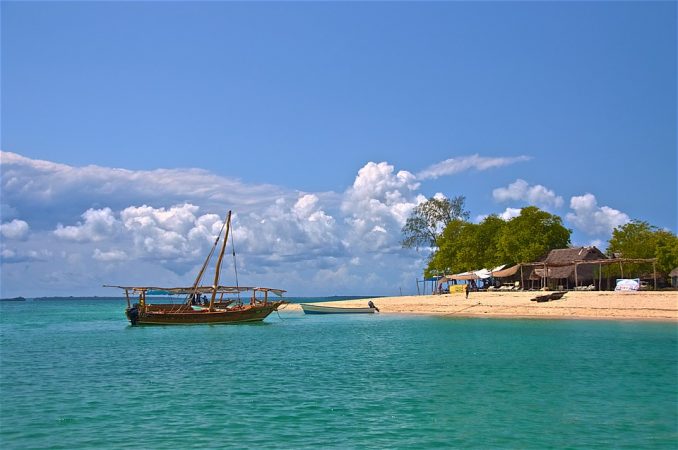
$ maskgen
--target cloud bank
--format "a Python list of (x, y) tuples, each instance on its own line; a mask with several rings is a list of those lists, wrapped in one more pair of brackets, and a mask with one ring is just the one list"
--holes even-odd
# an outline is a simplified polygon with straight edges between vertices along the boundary
[[(2, 220), (0, 225), (3, 295), (55, 295), (100, 294), (101, 284), (150, 284), (176, 286), (190, 284), (221, 230), (226, 211), (234, 210), (232, 236), (237, 258), (225, 257), (223, 273), (232, 273), (236, 263), (240, 284), (286, 288), (294, 295), (397, 295), (401, 288), (410, 288), (423, 269), (427, 255), (401, 248), (401, 230), (413, 208), (428, 197), (421, 189), (425, 180), (454, 174), (466, 169), (485, 170), (525, 161), (528, 157), (488, 158), (477, 155), (448, 159), (417, 174), (396, 168), (387, 162), (367, 162), (343, 192), (302, 192), (267, 184), (253, 185), (198, 169), (162, 169), (139, 171), (94, 166), (78, 167), (27, 158), (14, 153), (0, 152), (0, 169), (2, 173)], [(520, 207), (529, 204), (554, 209), (562, 207), (563, 199), (547, 187), (520, 180), (492, 191), (495, 202), (514, 202), (498, 215), (507, 220), (519, 214)], [(599, 207), (592, 193), (571, 199), (571, 212), (566, 216), (570, 223), (594, 236), (628, 220), (627, 215), (608, 207)]]
[[(358, 172), (352, 185), (342, 193), (327, 192), (305, 193), (270, 185), (249, 185), (197, 169), (138, 171), (91, 166), (77, 167), (30, 159), (10, 152), (1, 152), (3, 201), (13, 219), (2, 222), (2, 252), (3, 278), (8, 280), (21, 270), (15, 263), (30, 261), (39, 274), (33, 284), (44, 286), (45, 292), (69, 294), (83, 287), (72, 273), (97, 274), (90, 290), (106, 283), (154, 283), (174, 285), (190, 284), (218, 234), (227, 210), (234, 210), (232, 237), (238, 254), (237, 267), (246, 284), (266, 284), (292, 289), (307, 286), (319, 286), (325, 294), (343, 294), (356, 285), (365, 294), (365, 279), (373, 280), (367, 291), (395, 291), (401, 275), (392, 273), (394, 268), (423, 257), (400, 249), (400, 230), (412, 208), (425, 199), (414, 175), (385, 163), (368, 163)], [(23, 288), (17, 279), (9, 282)], [(49, 249), (50, 253), (40, 253), (39, 249)], [(232, 268), (233, 260), (224, 263)]]

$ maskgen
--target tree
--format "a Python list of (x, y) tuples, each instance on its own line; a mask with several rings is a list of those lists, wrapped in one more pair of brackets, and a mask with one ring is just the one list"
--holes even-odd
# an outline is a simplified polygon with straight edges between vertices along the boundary
[(553, 249), (569, 247), (571, 231), (564, 227), (560, 217), (543, 211), (536, 207), (531, 206), (522, 209), (519, 216), (509, 220), (501, 230), (497, 240), (497, 256), (505, 263), (510, 264), (535, 261)]
[(422, 246), (438, 247), (438, 239), (440, 235), (450, 222), (454, 220), (468, 220), (470, 213), (464, 209), (465, 197), (461, 196), (457, 196), (452, 199), (437, 197), (433, 197), (415, 207), (410, 216), (401, 230), (404, 237), (401, 245), (405, 248), (418, 248)]
[(461, 272), (486, 267), (491, 268), (503, 263), (498, 259), (496, 247), (497, 237), (506, 225), (505, 221), (495, 215), (490, 215), (477, 225), (459, 220), (451, 221), (445, 229), (439, 238), (440, 248), (431, 256), (426, 271), (427, 276), (439, 270), (448, 270), (453, 273)]
[[(632, 221), (613, 230), (612, 236), (608, 242), (607, 255), (620, 254), (624, 258), (635, 258), (644, 259), (657, 258), (656, 269), (666, 276), (673, 268), (678, 267), (678, 237), (669, 231), (660, 229), (644, 221)], [(636, 266), (634, 271), (639, 271)]]
[(477, 240), (476, 245), (479, 264), (474, 265), (474, 267), (485, 267), (489, 269), (496, 267), (507, 262), (498, 252), (497, 247), (498, 241), (498, 237), (502, 235), (504, 229), (507, 225), (507, 222), (496, 215), (490, 215), (480, 223), (477, 232)]
[(520, 216), (506, 221), (495, 215), (488, 216), (478, 225), (459, 220), (450, 221), (438, 239), (438, 248), (430, 258), (426, 271), (427, 277), (439, 270), (449, 269), (454, 273), (483, 268), (491, 268), (503, 264), (510, 264), (535, 261), (553, 249), (569, 247), (571, 231), (563, 226), (561, 218), (533, 207), (522, 208)]
[(454, 273), (464, 271), (464, 264), (461, 254), (464, 248), (459, 244), (466, 240), (464, 237), (472, 233), (471, 229), (476, 225), (457, 219), (449, 222), (438, 239), (440, 246), (430, 257), (425, 273), (427, 277), (435, 274), (435, 272), (442, 270)]

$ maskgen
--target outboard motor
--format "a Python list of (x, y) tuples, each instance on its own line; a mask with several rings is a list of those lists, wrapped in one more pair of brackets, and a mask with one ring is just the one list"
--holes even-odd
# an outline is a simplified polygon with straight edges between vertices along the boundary
[(368, 307), (373, 308), (378, 312), (379, 312), (379, 308), (377, 308), (375, 304), (370, 300), (369, 302), (368, 300)]
[(137, 324), (139, 316), (138, 303), (135, 303), (132, 308), (127, 308), (126, 311), (126, 315), (132, 326), (138, 325)]

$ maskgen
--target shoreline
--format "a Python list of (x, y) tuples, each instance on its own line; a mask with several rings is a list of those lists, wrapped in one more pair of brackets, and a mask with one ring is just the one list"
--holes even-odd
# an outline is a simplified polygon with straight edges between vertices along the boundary
[[(403, 314), (451, 317), (524, 319), (593, 320), (644, 321), (678, 322), (678, 291), (642, 291), (638, 292), (586, 291), (568, 291), (562, 299), (540, 303), (530, 300), (539, 295), (544, 295), (543, 291), (507, 291), (495, 292), (471, 292), (468, 299), (461, 293), (450, 294), (371, 298), (323, 302), (317, 304), (348, 307), (366, 306), (368, 300), (372, 300), (383, 314)], [(302, 311), (299, 304), (288, 304), (280, 311)]]

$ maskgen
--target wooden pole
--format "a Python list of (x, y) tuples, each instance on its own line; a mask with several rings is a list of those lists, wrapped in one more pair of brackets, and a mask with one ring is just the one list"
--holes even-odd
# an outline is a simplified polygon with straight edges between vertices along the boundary
[(657, 281), (656, 268), (656, 264), (654, 260), (653, 263), (653, 270), (654, 286), (654, 290), (657, 290)]
[[(208, 265), (214, 251), (218, 243), (227, 221), (224, 221), (217, 237), (214, 243), (197, 276), (195, 280), (192, 288), (192, 292), (193, 298), (199, 297), (198, 286)], [(191, 295), (189, 295), (187, 299), (187, 304), (190, 304)]]
[(619, 262), (620, 268), (621, 277), (623, 280), (624, 276), (623, 271), (623, 266), (621, 261)]
[(129, 290), (125, 289), (125, 292), (127, 303), (128, 308), (131, 308), (131, 304), (128, 291)]
[(575, 290), (576, 290), (578, 286), (578, 282), (577, 269), (578, 264), (576, 261), (574, 264), (575, 286)]
[(525, 290), (524, 280), (523, 273), (523, 266), (521, 263), (520, 267), (521, 277), (521, 289), (524, 290)]
[(599, 263), (599, 281), (598, 290), (601, 291), (602, 289), (602, 264)]
[(209, 311), (214, 311), (214, 304), (217, 291), (219, 285), (219, 281), (221, 265), (223, 258), (227, 242), (230, 229), (231, 215), (231, 211), (229, 211), (226, 222), (226, 230), (223, 241), (222, 246), (218, 259), (215, 270), (215, 275), (211, 298), (210, 300)]

